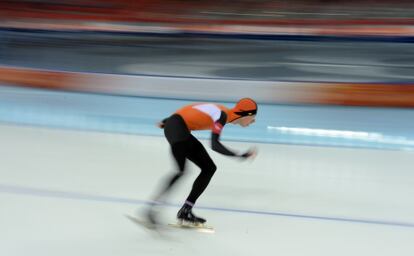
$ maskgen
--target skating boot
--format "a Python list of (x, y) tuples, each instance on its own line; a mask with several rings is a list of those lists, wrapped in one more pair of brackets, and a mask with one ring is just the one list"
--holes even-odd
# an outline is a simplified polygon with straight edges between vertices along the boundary
[(184, 223), (188, 223), (192, 225), (203, 225), (206, 221), (205, 219), (195, 216), (192, 212), (192, 206), (185, 204), (179, 211), (177, 215), (177, 220), (178, 218), (179, 223), (183, 224)]

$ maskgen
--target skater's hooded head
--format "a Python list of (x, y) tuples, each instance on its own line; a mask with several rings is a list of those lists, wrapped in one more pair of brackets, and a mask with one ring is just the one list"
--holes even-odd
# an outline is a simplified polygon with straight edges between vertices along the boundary
[(241, 98), (236, 104), (234, 108), (230, 109), (229, 116), (229, 122), (243, 126), (241, 127), (246, 127), (255, 122), (255, 119), (257, 111), (257, 103), (253, 100), (250, 98)]

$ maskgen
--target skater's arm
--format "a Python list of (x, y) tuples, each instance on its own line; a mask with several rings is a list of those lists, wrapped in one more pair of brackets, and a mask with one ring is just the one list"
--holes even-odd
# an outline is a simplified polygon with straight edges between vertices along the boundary
[(231, 156), (239, 156), (244, 157), (244, 153), (243, 155), (239, 155), (225, 147), (219, 140), (221, 132), (227, 120), (227, 115), (226, 113), (222, 111), (219, 119), (214, 123), (211, 140), (211, 145), (213, 150), (224, 155)]

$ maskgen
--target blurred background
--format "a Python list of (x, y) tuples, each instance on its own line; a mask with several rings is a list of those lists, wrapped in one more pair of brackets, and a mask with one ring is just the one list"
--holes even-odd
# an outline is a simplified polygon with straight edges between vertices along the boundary
[[(56, 92), (71, 91), (136, 97), (134, 103), (151, 98), (195, 101), (234, 102), (249, 95), (270, 110), (260, 114), (257, 133), (235, 137), (259, 137), (260, 142), (276, 142), (402, 149), (412, 148), (413, 141), (411, 117), (414, 104), (413, 44), (414, 34), (412, 1), (183, 1), (106, 1), (0, 1), (0, 82), (3, 86), (2, 90), (19, 88), (46, 89)], [(172, 101), (156, 101), (153, 113), (128, 108), (132, 116), (140, 120), (134, 122), (125, 117), (126, 113), (117, 103), (103, 107), (90, 98), (88, 106), (73, 101), (61, 102), (54, 96), (49, 96), (53, 101), (50, 106), (44, 106), (48, 101), (14, 99), (8, 94), (3, 101), (2, 121), (38, 123), (39, 112), (52, 120), (42, 121), (48, 125), (79, 127), (79, 122), (65, 122), (62, 114), (52, 114), (52, 109), (91, 115), (92, 108), (99, 120), (105, 119), (108, 112), (116, 112), (106, 120), (105, 130), (125, 132), (142, 133), (141, 129), (119, 128), (132, 124), (136, 126), (152, 124), (170, 113), (175, 106), (166, 106), (166, 110), (157, 110)], [(26, 107), (34, 117), (22, 117), (19, 111), (27, 115)], [(162, 134), (152, 129), (144, 133)], [(94, 129), (102, 129), (103, 125), (95, 124)], [(296, 107), (304, 110), (291, 113)], [(307, 112), (315, 113), (310, 117)], [(344, 135), (348, 130), (351, 135)]]
[[(398, 248), (398, 255), (413, 255), (409, 240), (414, 236), (413, 172), (414, 156), (414, 2), (405, 0), (307, 0), (234, 0), (230, 1), (182, 0), (53, 0), (0, 0), (0, 128), (1, 134), (0, 193), (5, 209), (0, 226), (9, 245), (3, 249), (9, 255), (24, 255), (18, 245), (25, 242), (36, 254), (61, 253), (87, 255), (115, 252), (122, 255), (147, 252), (151, 246), (160, 246), (152, 255), (189, 254), (183, 244), (162, 244), (140, 233), (140, 246), (129, 240), (134, 234), (125, 223), (111, 222), (116, 249), (96, 249), (104, 239), (97, 234), (109, 234), (102, 228), (103, 222), (91, 219), (102, 210), (106, 220), (144, 204), (157, 180), (171, 165), (162, 131), (154, 125), (183, 105), (196, 101), (215, 102), (229, 106), (242, 97), (251, 97), (260, 104), (256, 123), (248, 129), (227, 126), (222, 137), (224, 142), (237, 148), (259, 145), (259, 157), (249, 168), (231, 164), (219, 156), (216, 162), (227, 169), (201, 203), (200, 210), (211, 211), (217, 226), (227, 231), (206, 243), (202, 238), (193, 237), (191, 251), (207, 255), (210, 249), (217, 254), (238, 251), (241, 256), (261, 247), (257, 253), (279, 252), (284, 255), (332, 255), (331, 248), (341, 248), (340, 255), (361, 254), (394, 255), (392, 249)], [(67, 212), (82, 207), (76, 200), (128, 204), (122, 208), (83, 209), (89, 216), (88, 222)], [(69, 219), (63, 236), (61, 230), (45, 231), (42, 227), (55, 224), (54, 213)], [(38, 203), (34, 196), (57, 200), (66, 199), (75, 200), (74, 205), (60, 202)], [(302, 238), (302, 250), (297, 249), (297, 240), (273, 233), (273, 229)], [(24, 205), (31, 205), (37, 219), (19, 215)], [(245, 249), (220, 243), (232, 239), (242, 245), (245, 240), (253, 243)], [(75, 249), (64, 242), (42, 243), (51, 239), (58, 236), (63, 241), (79, 242)], [(80, 237), (91, 244), (81, 252), (82, 244), (75, 238), (83, 227), (85, 232)], [(195, 132), (207, 146), (210, 133)], [(272, 240), (276, 236), (286, 247), (273, 248)], [(343, 232), (350, 242), (346, 247), (340, 242)], [(221, 195), (241, 195), (231, 202)], [(239, 211), (247, 218), (232, 222)], [(84, 223), (73, 231), (68, 223)], [(325, 226), (325, 221), (339, 222), (338, 226)], [(47, 210), (42, 204), (55, 205), (55, 210)], [(291, 234), (294, 225), (302, 235)], [(174, 234), (185, 240), (188, 234)], [(60, 207), (66, 212), (51, 213)], [(221, 224), (219, 214), (226, 215)], [(157, 168), (157, 172), (146, 169)]]

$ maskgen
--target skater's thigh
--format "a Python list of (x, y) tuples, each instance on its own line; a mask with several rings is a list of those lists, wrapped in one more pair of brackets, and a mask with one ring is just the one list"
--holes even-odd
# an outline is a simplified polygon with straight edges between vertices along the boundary
[(174, 158), (178, 167), (179, 171), (182, 172), (185, 170), (185, 166), (186, 160), (188, 157), (188, 153), (189, 155), (191, 145), (190, 145), (189, 141), (180, 141), (182, 142), (178, 142), (171, 145), (171, 151)]
[(194, 163), (200, 168), (203, 170), (206, 169), (215, 169), (215, 165), (213, 161), (204, 147), (195, 137), (191, 135), (192, 136), (191, 141), (191, 149), (187, 157), (188, 159)]

